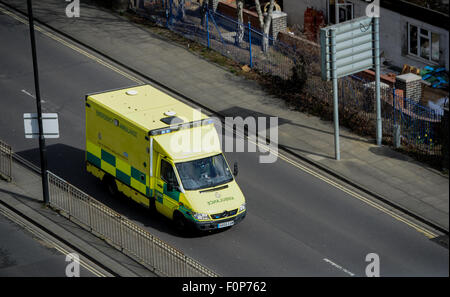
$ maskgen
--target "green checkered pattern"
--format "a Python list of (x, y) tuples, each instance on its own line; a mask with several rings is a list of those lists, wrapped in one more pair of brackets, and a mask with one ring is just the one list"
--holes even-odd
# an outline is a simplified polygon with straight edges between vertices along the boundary
[(148, 197), (152, 197), (152, 191), (149, 186), (149, 176), (135, 168), (108, 152), (88, 141), (87, 144), (87, 161), (99, 168), (115, 177), (120, 181)]

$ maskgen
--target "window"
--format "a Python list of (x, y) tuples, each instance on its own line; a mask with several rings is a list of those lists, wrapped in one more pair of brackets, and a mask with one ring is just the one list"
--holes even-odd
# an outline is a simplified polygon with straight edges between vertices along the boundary
[(439, 41), (440, 37), (439, 34), (434, 33), (430, 31), (408, 23), (408, 53), (415, 56), (420, 57), (429, 61), (439, 62), (440, 55), (439, 54)]
[[(350, 20), (354, 18), (354, 5), (352, 2), (343, 0), (339, 0), (337, 3), (338, 9), (338, 17), (339, 23), (341, 23)], [(338, 0), (328, 0), (328, 23), (336, 24), (336, 1)]]
[(233, 178), (229, 168), (222, 154), (205, 158), (186, 162), (176, 163), (176, 167), (182, 183), (185, 190), (195, 190), (213, 187), (233, 181)]
[(168, 162), (164, 160), (161, 160), (161, 171), (160, 173), (161, 179), (167, 183), (173, 183), (173, 184), (176, 188), (178, 185), (178, 183), (172, 165)]

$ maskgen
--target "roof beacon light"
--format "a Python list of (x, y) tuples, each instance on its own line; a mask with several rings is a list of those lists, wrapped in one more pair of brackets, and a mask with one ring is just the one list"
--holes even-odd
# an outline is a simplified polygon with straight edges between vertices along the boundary
[(176, 112), (174, 111), (168, 111), (164, 113), (166, 116), (175, 116), (176, 114)]
[(134, 95), (137, 95), (138, 93), (138, 91), (134, 90), (130, 90), (125, 93), (128, 95), (132, 95), (130, 96)]

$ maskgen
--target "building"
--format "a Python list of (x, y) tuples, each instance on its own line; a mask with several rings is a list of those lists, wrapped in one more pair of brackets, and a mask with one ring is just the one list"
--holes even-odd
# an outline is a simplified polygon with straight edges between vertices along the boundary
[[(401, 68), (405, 64), (421, 68), (425, 66), (444, 67), (449, 71), (449, 37), (448, 26), (449, 22), (448, 5), (448, 0), (441, 0), (444, 8), (438, 11), (410, 2), (419, 2), (421, 1), (381, 0), (380, 17), (380, 42), (382, 61)], [(283, 0), (283, 9), (287, 14), (288, 26), (298, 25), (303, 26), (304, 22), (304, 13), (308, 7), (322, 11), (328, 24), (334, 24), (336, 17), (341, 22), (366, 15), (366, 8), (371, 1), (355, 0), (339, 0), (338, 7), (338, 18), (336, 14), (336, 5), (335, 0)]]

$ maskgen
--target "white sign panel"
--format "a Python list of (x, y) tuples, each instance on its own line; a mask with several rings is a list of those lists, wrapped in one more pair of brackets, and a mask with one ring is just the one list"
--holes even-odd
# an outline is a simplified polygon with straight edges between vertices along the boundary
[[(332, 62), (334, 54), (336, 73), (337, 78), (343, 77), (355, 73), (374, 67), (375, 62), (374, 51), (374, 29), (373, 18), (367, 17), (362, 17), (321, 29), (320, 36), (322, 59), (322, 79), (328, 81), (332, 79)], [(335, 41), (332, 40), (331, 30), (335, 31)], [(332, 52), (332, 45), (333, 41), (335, 45), (334, 53)]]
[[(58, 115), (55, 113), (43, 113), (42, 116), (43, 128), (44, 138), (59, 138), (59, 134)], [(39, 130), (37, 113), (24, 113), (24, 120), (25, 138), (39, 138)]]

